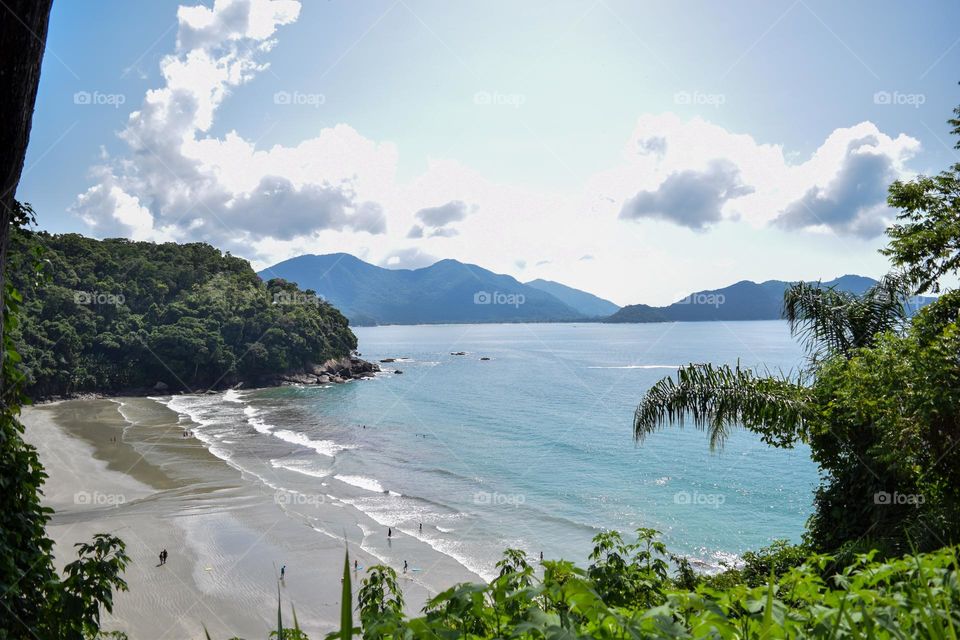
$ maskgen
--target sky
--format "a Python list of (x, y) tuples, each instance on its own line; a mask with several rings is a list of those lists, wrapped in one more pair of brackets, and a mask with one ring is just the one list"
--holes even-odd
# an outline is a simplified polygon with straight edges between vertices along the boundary
[(418, 268), (449, 257), (528, 281), (540, 277), (593, 292), (620, 304), (669, 304), (696, 290), (722, 287), (743, 279), (826, 280), (849, 272), (877, 277), (888, 269), (883, 231), (896, 214), (884, 204), (889, 182), (937, 172), (960, 160), (945, 122), (960, 99), (960, 2), (772, 0), (645, 2), (625, 0), (540, 1), (462, 0), (219, 0), (200, 3), (57, 0), (54, 5), (26, 166), (16, 197), (33, 205), (42, 230), (153, 241), (206, 242), (248, 259), (259, 269), (299, 254), (345, 252), (389, 268)]

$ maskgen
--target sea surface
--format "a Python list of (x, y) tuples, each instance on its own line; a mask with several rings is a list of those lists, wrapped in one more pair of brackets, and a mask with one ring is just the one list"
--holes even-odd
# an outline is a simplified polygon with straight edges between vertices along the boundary
[[(323, 501), (353, 505), (380, 525), (416, 535), (486, 578), (495, 574), (494, 564), (506, 546), (584, 563), (594, 534), (606, 528), (629, 532), (641, 526), (659, 529), (671, 552), (689, 556), (706, 569), (716, 569), (777, 538), (799, 539), (809, 513), (818, 474), (805, 446), (786, 451), (767, 447), (753, 434), (736, 430), (721, 451), (711, 452), (706, 435), (691, 426), (666, 428), (637, 445), (632, 434), (632, 412), (648, 387), (690, 361), (735, 364), (790, 374), (803, 364), (803, 353), (782, 321), (725, 323), (436, 325), (355, 328), (364, 359), (398, 358), (374, 379), (327, 386), (293, 386), (202, 396), (176, 396), (162, 401), (196, 423), (195, 433), (213, 453), (272, 490), (283, 490), (291, 507)], [(325, 532), (322, 514), (314, 524), (318, 532)]]

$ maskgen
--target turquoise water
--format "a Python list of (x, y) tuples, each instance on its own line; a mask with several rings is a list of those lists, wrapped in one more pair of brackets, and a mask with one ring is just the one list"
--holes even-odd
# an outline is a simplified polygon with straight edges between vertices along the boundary
[(667, 428), (638, 446), (632, 438), (632, 412), (647, 388), (686, 362), (737, 363), (789, 372), (802, 363), (802, 353), (782, 321), (622, 325), (568, 324), (403, 326), (356, 328), (364, 359), (402, 358), (374, 380), (324, 387), (284, 387), (216, 397), (175, 398), (170, 405), (193, 416), (214, 453), (274, 484), (306, 491), (316, 487), (359, 508), (382, 525), (412, 532), (423, 522), (424, 539), (487, 577), (504, 546), (520, 547), (531, 553), (583, 561), (596, 531), (612, 528), (628, 531), (642, 526), (660, 529), (670, 549), (712, 567), (777, 538), (798, 539), (809, 514), (817, 473), (806, 449), (774, 450), (749, 433), (737, 432), (720, 453), (710, 453), (705, 434), (694, 429)]

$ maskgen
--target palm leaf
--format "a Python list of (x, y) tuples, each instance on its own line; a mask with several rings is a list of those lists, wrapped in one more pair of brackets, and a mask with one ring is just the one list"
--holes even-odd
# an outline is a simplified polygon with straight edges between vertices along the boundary
[(679, 370), (676, 381), (672, 378), (665, 378), (651, 388), (635, 411), (634, 422), (634, 436), (639, 441), (668, 424), (675, 423), (682, 427), (688, 418), (697, 428), (708, 432), (711, 450), (721, 447), (733, 428), (740, 426), (760, 434), (769, 445), (790, 447), (800, 436), (804, 423), (804, 414), (807, 404), (807, 391), (802, 385), (782, 378), (757, 377), (748, 369), (707, 364), (692, 364)]
[(784, 292), (783, 312), (792, 334), (799, 337), (814, 361), (834, 355), (850, 356), (855, 349), (870, 346), (878, 335), (884, 332), (901, 328), (906, 319), (905, 301), (916, 286), (910, 276), (903, 273), (892, 273), (885, 276), (861, 296), (825, 287), (819, 283), (796, 283)]
[(347, 549), (345, 552), (345, 559), (343, 572), (342, 589), (341, 616), (341, 627), (340, 636), (341, 640), (351, 640), (353, 633), (352, 604), (352, 592), (349, 559), (349, 553)]

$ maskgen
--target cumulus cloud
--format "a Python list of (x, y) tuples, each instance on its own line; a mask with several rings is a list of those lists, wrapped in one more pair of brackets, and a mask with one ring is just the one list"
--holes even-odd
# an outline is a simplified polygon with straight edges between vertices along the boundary
[(637, 147), (641, 154), (649, 154), (664, 155), (666, 152), (666, 148), (667, 142), (665, 136), (650, 136), (650, 137), (637, 140)]
[(878, 150), (879, 140), (874, 136), (850, 142), (838, 171), (825, 186), (814, 185), (799, 199), (786, 206), (774, 220), (774, 224), (788, 229), (825, 228), (841, 234), (874, 237), (881, 234), (895, 215), (886, 204), (888, 185), (899, 175), (894, 165), (894, 159)]
[(634, 219), (646, 217), (664, 219), (695, 230), (700, 230), (722, 219), (722, 208), (729, 200), (754, 192), (753, 187), (742, 184), (739, 170), (732, 162), (725, 160), (712, 160), (704, 171), (690, 170), (680, 171), (670, 174), (656, 190), (642, 191), (624, 203), (620, 213), (621, 218)]
[[(271, 47), (276, 28), (296, 21), (301, 5), (293, 0), (217, 0), (212, 7), (180, 7), (178, 15), (177, 51), (161, 60), (162, 87), (148, 91), (139, 110), (132, 112), (120, 137), (129, 146), (130, 156), (95, 170), (99, 182), (78, 196), (72, 208), (97, 233), (121, 234), (140, 238), (205, 240), (220, 246), (247, 247), (264, 240), (288, 240), (328, 230), (383, 234), (387, 227), (382, 205), (373, 198), (364, 198), (352, 167), (334, 168), (345, 142), (358, 142), (359, 135), (348, 127), (335, 128), (294, 148), (277, 147), (261, 152), (233, 131), (220, 139), (208, 135), (218, 109), (232, 89), (246, 83), (267, 66), (259, 60)], [(370, 153), (361, 143), (351, 145), (358, 156)], [(379, 164), (390, 163), (391, 149), (375, 150), (388, 157)]]
[(418, 211), (415, 215), (428, 226), (435, 227), (442, 227), (452, 222), (462, 220), (466, 217), (468, 208), (465, 202), (457, 200), (435, 207), (424, 208)]
[(448, 227), (441, 227), (430, 232), (429, 237), (435, 237), (448, 238), (458, 236), (459, 232), (457, 229)]
[(459, 235), (459, 230), (448, 225), (464, 220), (468, 214), (475, 210), (475, 207), (470, 207), (461, 200), (452, 200), (442, 205), (423, 208), (415, 212), (415, 217), (421, 224), (415, 225), (408, 234), (409, 238), (425, 237), (434, 237), (449, 238)]
[(870, 121), (835, 129), (807, 159), (786, 155), (781, 145), (757, 143), (750, 135), (733, 133), (697, 117), (686, 121), (675, 114), (642, 115), (625, 149), (622, 163), (593, 177), (587, 186), (595, 195), (594, 208), (630, 220), (649, 218), (668, 220), (684, 228), (702, 230), (722, 220), (739, 220), (759, 229), (773, 225), (780, 228), (869, 237), (881, 233), (890, 215), (885, 205), (886, 187), (892, 179), (912, 176), (906, 164), (919, 150), (919, 141), (902, 133), (895, 138), (883, 133)]

